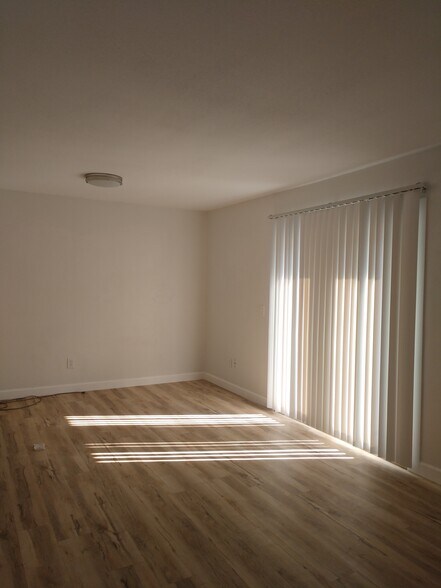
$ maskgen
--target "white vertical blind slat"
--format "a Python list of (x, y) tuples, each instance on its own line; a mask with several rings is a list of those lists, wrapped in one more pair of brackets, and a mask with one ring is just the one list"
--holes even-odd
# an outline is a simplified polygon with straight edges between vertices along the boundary
[(353, 274), (354, 270), (354, 254), (355, 244), (358, 238), (357, 209), (353, 207), (348, 207), (346, 214), (346, 222), (347, 226), (346, 239), (344, 246), (346, 251), (346, 261), (343, 273), (339, 276), (339, 280), (344, 291), (344, 305), (343, 344), (340, 350), (342, 357), (342, 367), (343, 371), (342, 382), (342, 394), (344, 401), (342, 408), (342, 437), (345, 441), (352, 442), (353, 428), (353, 399), (351, 393), (351, 376), (355, 363), (355, 354), (351, 351), (352, 343), (351, 322), (353, 319), (353, 309), (352, 307), (354, 298), (356, 281)]
[(314, 395), (315, 399), (314, 422), (314, 427), (322, 428), (321, 417), (321, 409), (322, 405), (321, 398), (321, 389), (320, 384), (323, 361), (322, 352), (323, 325), (324, 315), (323, 311), (324, 299), (323, 291), (324, 255), (324, 246), (323, 242), (325, 225), (326, 214), (321, 215), (317, 215), (318, 225), (317, 230), (318, 234), (317, 245), (317, 254), (315, 264), (317, 270), (316, 283), (317, 301), (315, 305), (316, 312), (315, 317), (316, 321), (314, 331), (314, 355), (315, 359), (314, 364)]
[(346, 272), (347, 224), (347, 217), (348, 209), (345, 209), (340, 235), (339, 248), (339, 274), (337, 277), (339, 284), (339, 303), (336, 328), (337, 328), (337, 358), (336, 402), (334, 430), (338, 437), (343, 438), (344, 434), (342, 430), (342, 409), (343, 377), (344, 321), (344, 312), (346, 300), (346, 291), (345, 282), (343, 278)]
[(358, 311), (358, 289), (357, 285), (358, 281), (358, 254), (359, 232), (359, 210), (355, 208), (352, 212), (353, 216), (351, 221), (352, 227), (352, 262), (349, 270), (350, 280), (350, 316), (349, 341), (348, 352), (350, 360), (350, 365), (348, 399), (349, 414), (348, 415), (348, 428), (346, 434), (347, 441), (353, 444), (354, 436), (354, 419), (355, 397), (356, 352), (357, 321), (356, 319)]
[(276, 370), (275, 361), (275, 344), (277, 335), (275, 327), (275, 311), (277, 295), (277, 290), (279, 286), (279, 282), (277, 274), (277, 265), (276, 261), (277, 253), (277, 246), (278, 224), (274, 222), (272, 240), (271, 265), (269, 304), (269, 317), (268, 350), (268, 375), (267, 382), (268, 406), (275, 409), (274, 396), (275, 390), (274, 379)]
[(327, 392), (330, 383), (331, 363), (331, 356), (332, 314), (332, 296), (333, 292), (331, 276), (332, 274), (332, 252), (333, 216), (331, 211), (330, 210), (327, 215), (325, 242), (325, 275), (324, 280), (325, 284), (324, 301), (324, 334), (322, 344), (323, 367), (321, 385), (321, 397), (322, 401), (321, 410), (321, 429), (325, 431), (329, 431), (329, 420), (330, 396)]
[[(341, 230), (342, 218), (342, 214), (336, 214), (336, 226), (334, 236), (334, 247), (333, 251), (334, 261), (334, 282), (333, 293), (334, 291), (332, 311), (333, 312), (332, 327), (331, 372), (330, 395), (331, 393), (330, 425), (329, 432), (334, 436), (336, 418), (335, 409), (336, 411), (337, 396), (336, 392), (338, 383), (337, 378), (338, 339), (338, 331), (337, 327), (340, 291), (339, 275), (340, 269), (340, 262), (339, 247)], [(335, 214), (338, 211), (334, 209)]]
[(297, 403), (297, 414), (296, 418), (301, 421), (303, 420), (303, 395), (304, 385), (303, 381), (304, 349), (304, 335), (305, 331), (304, 326), (304, 282), (303, 275), (304, 261), (306, 253), (304, 245), (303, 226), (299, 217), (298, 220), (298, 237), (297, 241), (299, 249), (298, 253), (299, 259), (298, 278), (299, 276), (298, 295), (298, 318), (297, 349), (296, 363), (297, 389), (298, 394)]
[(380, 402), (381, 366), (381, 352), (382, 346), (375, 343), (381, 341), (382, 323), (384, 268), (384, 251), (385, 217), (385, 200), (378, 200), (377, 209), (377, 218), (375, 239), (377, 245), (375, 265), (375, 282), (374, 286), (375, 290), (375, 300), (373, 324), (373, 338), (372, 345), (373, 349), (372, 370), (372, 389), (371, 412), (371, 428), (370, 451), (378, 456), (379, 448), (379, 424)]
[[(299, 271), (300, 265), (300, 233), (299, 218), (294, 218), (292, 239), (293, 245), (293, 297), (292, 320), (291, 349), (294, 357), (298, 357), (299, 351), (299, 305), (300, 283), (300, 275)], [(289, 413), (293, 418), (298, 418), (298, 406), (299, 402), (298, 385), (298, 362), (292, 362), (291, 379), (290, 383), (292, 392), (291, 396), (293, 401)]]
[(378, 455), (386, 459), (387, 435), (388, 406), (389, 367), (390, 347), (391, 294), (392, 270), (393, 230), (393, 200), (387, 200), (385, 203), (385, 221), (383, 247), (384, 248), (383, 263), (382, 321), (381, 338), (380, 392), (379, 407), (379, 422)]
[(377, 226), (377, 201), (374, 201), (370, 207), (370, 223), (368, 237), (368, 259), (367, 292), (367, 313), (366, 336), (366, 354), (365, 363), (366, 367), (365, 378), (364, 428), (363, 448), (367, 451), (371, 450), (372, 403), (373, 364), (374, 342), (373, 338), (374, 330), (375, 298), (375, 270), (377, 246), (376, 234)]

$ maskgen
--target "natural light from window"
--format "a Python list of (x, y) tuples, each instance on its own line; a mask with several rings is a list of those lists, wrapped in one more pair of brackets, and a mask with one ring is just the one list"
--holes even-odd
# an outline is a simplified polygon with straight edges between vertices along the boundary
[(264, 414), (212, 414), (150, 415), (92, 415), (70, 416), (65, 417), (69, 425), (79, 427), (106, 426), (138, 426), (161, 427), (189, 427), (196, 426), (200, 427), (251, 426), (284, 426), (275, 419)]
[(239, 441), (191, 442), (172, 442), (86, 443), (87, 448), (100, 451), (93, 451), (92, 456), (99, 463), (155, 463), (178, 462), (250, 461), (297, 460), (349, 460), (354, 458), (347, 455), (339, 449), (328, 447), (318, 440), (279, 440), (257, 441)]

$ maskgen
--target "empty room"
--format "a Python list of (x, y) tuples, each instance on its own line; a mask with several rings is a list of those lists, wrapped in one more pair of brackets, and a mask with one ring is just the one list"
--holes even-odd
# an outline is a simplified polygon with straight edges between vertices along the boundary
[(0, 10), (0, 588), (373, 588), (440, 587), (441, 575), (441, 0), (2, 0)]

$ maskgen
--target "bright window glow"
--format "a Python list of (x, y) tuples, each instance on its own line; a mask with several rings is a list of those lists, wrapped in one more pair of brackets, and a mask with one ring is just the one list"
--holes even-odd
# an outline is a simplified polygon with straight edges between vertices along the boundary
[[(275, 440), (273, 441), (238, 441), (216, 442), (176, 442), (168, 443), (164, 442), (140, 443), (90, 443), (85, 446), (92, 448), (106, 448), (117, 449), (121, 451), (109, 451), (93, 452), (92, 455), (98, 463), (141, 463), (233, 461), (307, 460), (354, 459), (338, 449), (323, 446), (323, 442), (315, 441), (283, 440)], [(135, 447), (143, 447), (145, 451), (129, 451)]]
[(65, 417), (70, 426), (160, 426), (164, 427), (217, 426), (284, 426), (273, 418), (263, 414), (255, 414), (210, 414), (188, 415), (101, 415), (67, 416)]

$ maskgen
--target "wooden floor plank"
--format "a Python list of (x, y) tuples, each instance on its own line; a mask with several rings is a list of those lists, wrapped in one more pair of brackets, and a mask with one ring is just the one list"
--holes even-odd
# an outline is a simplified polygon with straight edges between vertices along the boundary
[[(44, 397), (39, 404), (25, 410), (0, 413), (0, 586), (13, 588), (82, 587), (164, 587), (191, 588), (245, 586), (277, 588), (326, 586), (355, 588), (441, 586), (441, 488), (382, 461), (346, 447), (290, 419), (250, 403), (206, 381), (196, 381)], [(67, 417), (125, 417), (150, 417), (150, 424), (130, 421), (72, 424)], [(165, 426), (156, 417), (163, 415), (197, 415), (207, 422), (176, 421)], [(35, 442), (46, 443), (46, 451), (34, 452)], [(268, 419), (249, 426), (249, 418)], [(210, 424), (212, 419), (224, 418), (222, 424)]]

